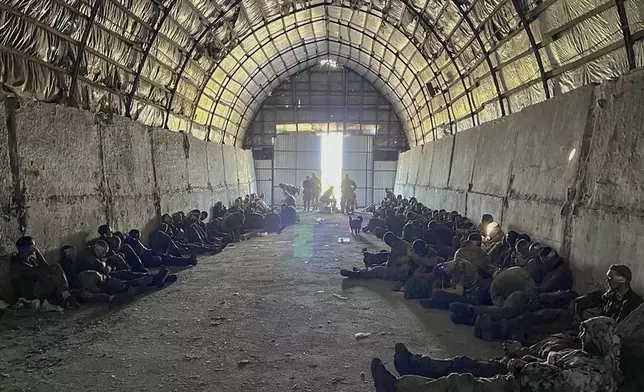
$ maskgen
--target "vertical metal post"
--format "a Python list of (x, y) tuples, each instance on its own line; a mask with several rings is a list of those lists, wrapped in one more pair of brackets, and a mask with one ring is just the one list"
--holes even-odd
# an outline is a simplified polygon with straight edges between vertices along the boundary
[(624, 0), (615, 0), (615, 2), (618, 13), (620, 24), (621, 29), (623, 34), (624, 44), (627, 56), (628, 63), (631, 70), (636, 68), (636, 63), (634, 49), (634, 42), (630, 30), (628, 19), (624, 5)]
[(80, 67), (86, 48), (88, 39), (99, 10), (102, 6), (104, 0), (95, 0), (91, 10), (90, 16), (82, 36), (80, 45), (78, 49), (77, 54), (72, 67), (70, 87), (68, 94), (68, 105), (71, 106), (77, 107), (78, 103), (75, 98), (77, 88), (78, 78)]

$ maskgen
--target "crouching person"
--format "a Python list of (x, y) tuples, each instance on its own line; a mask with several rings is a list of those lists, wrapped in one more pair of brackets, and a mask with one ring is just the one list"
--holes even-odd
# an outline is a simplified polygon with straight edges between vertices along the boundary
[(38, 249), (32, 237), (25, 236), (18, 239), (16, 242), (17, 253), (12, 256), (10, 262), (10, 268), (13, 283), (20, 297), (32, 300), (35, 299), (42, 301), (46, 300), (56, 304), (59, 304), (68, 309), (79, 307), (77, 303), (70, 293), (68, 281), (63, 269), (60, 264), (51, 264), (47, 262), (42, 254)]

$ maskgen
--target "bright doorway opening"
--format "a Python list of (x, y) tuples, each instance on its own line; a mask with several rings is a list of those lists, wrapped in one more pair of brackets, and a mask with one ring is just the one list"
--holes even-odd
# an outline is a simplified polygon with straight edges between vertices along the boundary
[(322, 193), (324, 193), (330, 186), (334, 186), (334, 195), (337, 200), (340, 200), (340, 188), (342, 180), (343, 154), (343, 133), (329, 133), (321, 136), (321, 171)]

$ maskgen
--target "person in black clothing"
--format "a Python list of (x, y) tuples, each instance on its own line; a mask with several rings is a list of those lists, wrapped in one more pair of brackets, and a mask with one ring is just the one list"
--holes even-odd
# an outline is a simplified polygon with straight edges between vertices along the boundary
[(197, 265), (196, 255), (194, 254), (190, 257), (179, 256), (166, 253), (157, 253), (143, 245), (140, 239), (140, 230), (134, 229), (129, 231), (128, 235), (125, 239), (125, 243), (130, 246), (139, 257), (146, 267), (157, 267), (163, 265), (185, 266), (190, 265)]
[(303, 187), (302, 185), (303, 193), (303, 200), (304, 206), (303, 211), (307, 211), (311, 208), (312, 186), (309, 176), (306, 176), (306, 178), (303, 182)]
[(352, 205), (354, 198), (354, 194), (357, 188), (357, 184), (352, 180), (350, 179), (349, 174), (345, 174), (345, 176), (341, 184), (341, 208), (343, 213), (347, 212), (348, 213), (351, 208), (352, 210)]
[(41, 301), (46, 300), (61, 304), (66, 308), (74, 308), (78, 307), (76, 300), (72, 297), (69, 291), (69, 285), (64, 270), (60, 264), (51, 264), (47, 262), (36, 246), (35, 242), (32, 237), (25, 236), (20, 238), (16, 242), (17, 254), (12, 255), (10, 261), (10, 271), (14, 287), (16, 288), (19, 297), (25, 298), (30, 300), (37, 299)]
[(322, 187), (321, 181), (319, 177), (317, 176), (315, 172), (313, 172), (310, 180), (311, 194), (311, 201), (313, 205), (313, 209), (316, 210), (318, 209), (319, 198), (321, 193)]

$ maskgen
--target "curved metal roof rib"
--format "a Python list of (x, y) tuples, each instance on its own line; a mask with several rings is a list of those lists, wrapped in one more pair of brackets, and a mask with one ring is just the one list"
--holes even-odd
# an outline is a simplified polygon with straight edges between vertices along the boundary
[(190, 132), (196, 137), (240, 146), (255, 112), (273, 89), (297, 73), (329, 57), (363, 75), (390, 100), (412, 146), (494, 119), (587, 83), (601, 81), (643, 65), (644, 0), (237, 0), (3, 0), (0, 4), (0, 80), (5, 93), (126, 116), (149, 125)]

